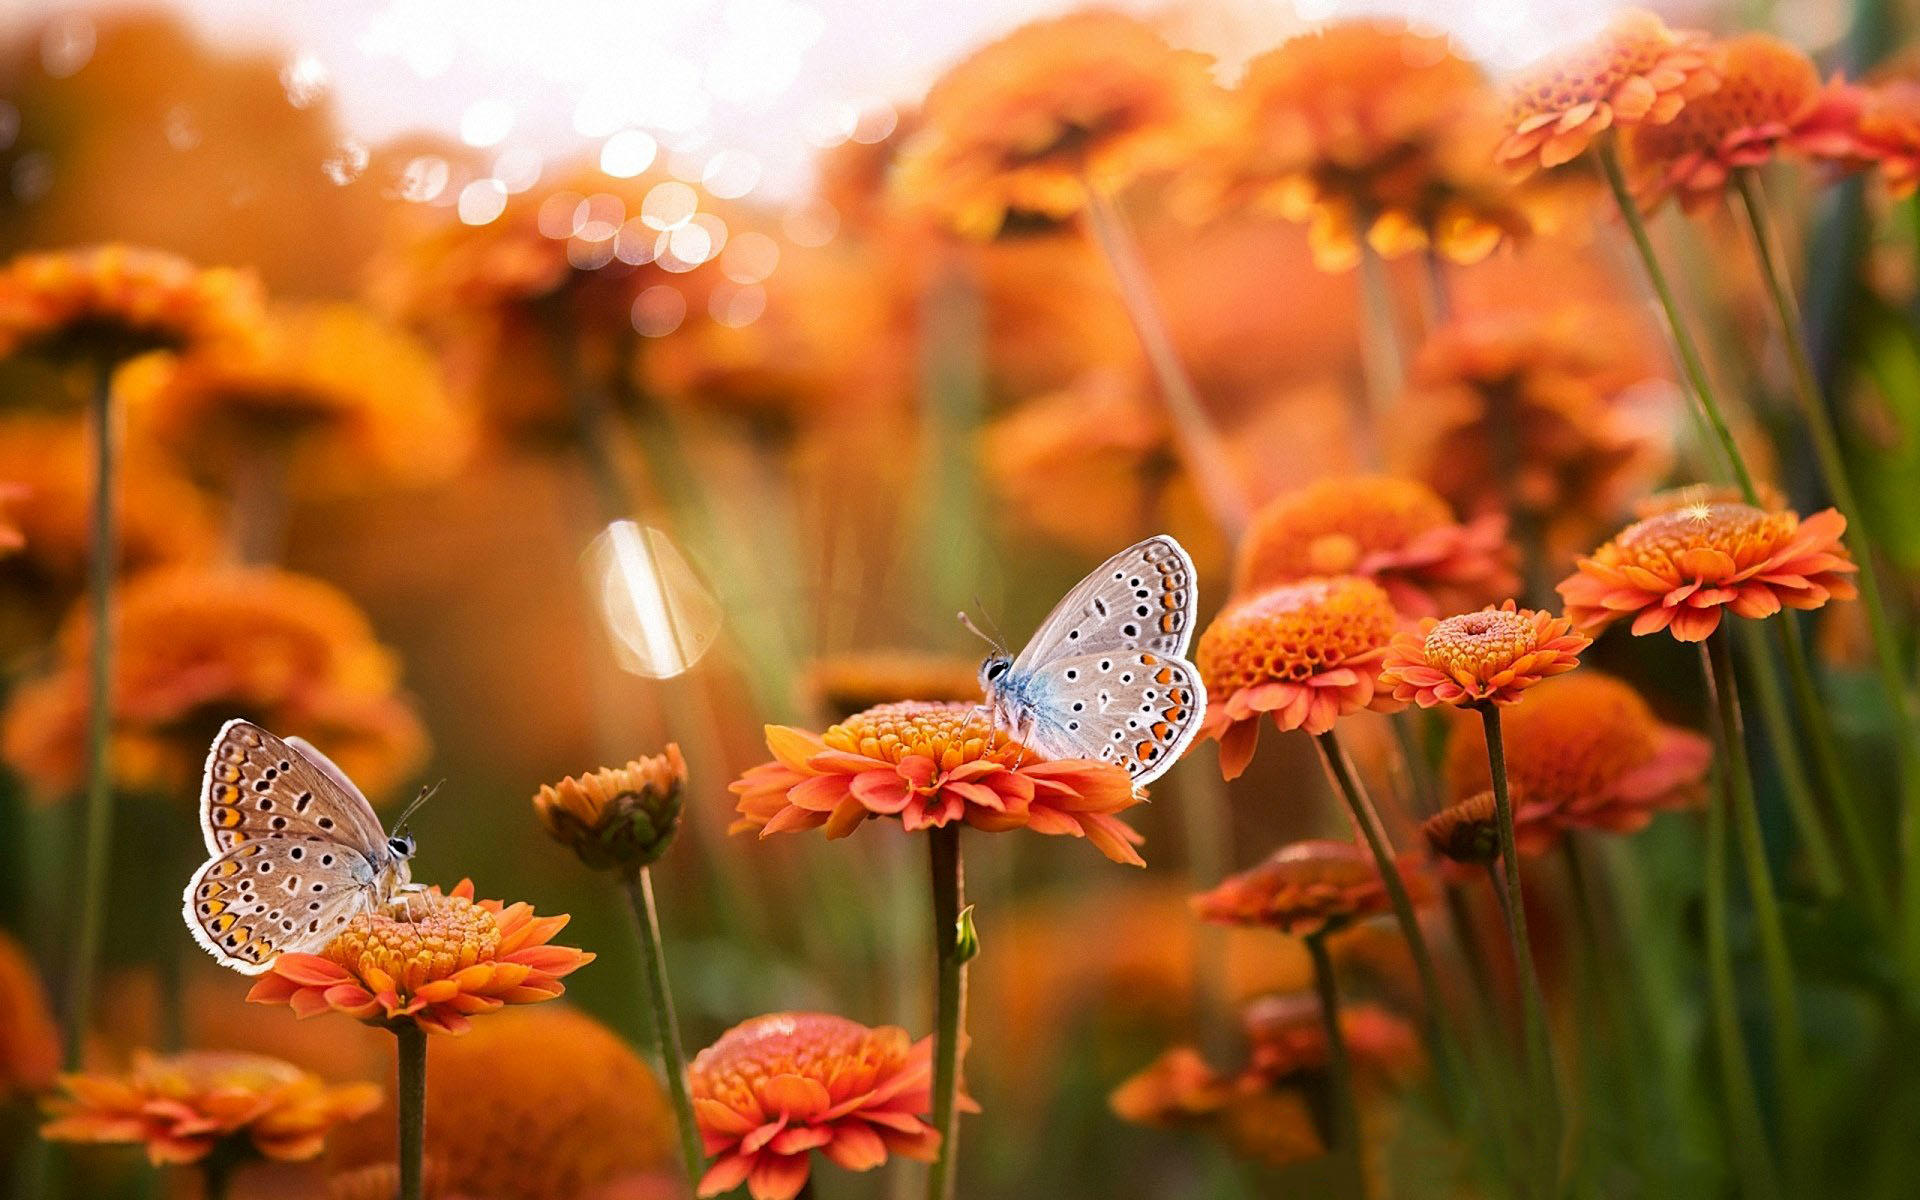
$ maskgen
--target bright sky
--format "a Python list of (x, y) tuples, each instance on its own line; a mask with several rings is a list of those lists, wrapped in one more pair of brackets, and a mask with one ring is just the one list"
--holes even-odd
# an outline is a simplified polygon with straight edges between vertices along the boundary
[[(351, 172), (362, 145), (422, 127), (458, 136), (501, 157), (494, 173), (510, 180), (536, 171), (539, 160), (593, 153), (630, 174), (662, 155), (674, 174), (724, 193), (790, 197), (803, 185), (813, 148), (853, 136), (878, 137), (890, 127), (892, 101), (911, 101), (946, 63), (1026, 19), (1078, 6), (1071, 0), (275, 0), (179, 0), (175, 5), (209, 39), (281, 53), (290, 97), (301, 103), (330, 95), (348, 135), (338, 166)], [(1232, 61), (1259, 51), (1305, 23), (1361, 11), (1404, 13), (1455, 33), (1471, 52), (1496, 68), (1521, 62), (1600, 23), (1617, 0), (1388, 0), (1174, 0), (1175, 24), (1195, 43)], [(84, 70), (94, 14), (111, 4), (16, 0), (8, 24), (51, 22), (42, 58)], [(1169, 7), (1149, 0), (1124, 0), (1124, 6), (1142, 11)]]

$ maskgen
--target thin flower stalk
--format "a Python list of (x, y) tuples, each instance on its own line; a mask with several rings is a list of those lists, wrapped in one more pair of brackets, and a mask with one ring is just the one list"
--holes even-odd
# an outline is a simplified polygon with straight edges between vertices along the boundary
[(78, 1069), (91, 1014), (100, 946), (104, 929), (114, 812), (111, 754), (114, 586), (118, 552), (115, 476), (119, 432), (112, 392), (113, 362), (103, 359), (92, 364), (94, 372), (91, 409), (94, 438), (94, 465), (89, 592), (91, 631), (88, 670), (87, 777), (82, 856), (80, 927), (73, 943), (67, 1013), (66, 1059), (69, 1069)]
[(1332, 1094), (1331, 1134), (1329, 1144), (1351, 1176), (1352, 1196), (1368, 1195), (1365, 1158), (1354, 1088), (1351, 1060), (1340, 1024), (1338, 988), (1324, 930), (1304, 938), (1313, 963), (1315, 985), (1327, 1041), (1328, 1065)]
[[(1873, 647), (1879, 680), (1895, 724), (1895, 741), (1900, 769), (1903, 822), (1902, 859), (1905, 869), (1902, 902), (1907, 931), (1905, 965), (1909, 986), (1920, 987), (1920, 765), (1920, 733), (1897, 638), (1889, 619), (1864, 518), (1845, 460), (1833, 416), (1825, 402), (1802, 331), (1800, 315), (1781, 264), (1778, 242), (1754, 168), (1737, 170), (1735, 182), (1752, 247), (1778, 321), (1791, 370), (1795, 394), (1825, 482), (1837, 508), (1846, 518), (1858, 573), (1857, 582)], [(1847, 788), (1836, 793), (1836, 803), (1855, 805), (1858, 798)], [(1842, 821), (1861, 822), (1858, 812), (1844, 814)]]
[[(1768, 742), (1779, 770), (1782, 792), (1803, 845), (1814, 888), (1824, 900), (1837, 898), (1845, 888), (1842, 866), (1817, 802), (1775, 663), (1766, 656), (1766, 643), (1760, 626), (1749, 622), (1740, 627), (1748, 659), (1753, 668), (1750, 674), (1753, 695), (1757, 699)], [(1836, 797), (1835, 809), (1845, 812), (1850, 806)]]
[[(1587, 871), (1579, 837), (1571, 833), (1562, 841), (1561, 852), (1580, 941), (1579, 963), (1581, 972), (1576, 998), (1591, 1004), (1591, 993), (1596, 992), (1601, 1022), (1582, 1021), (1589, 1035), (1593, 1024), (1601, 1024), (1620, 1053), (1602, 1055), (1597, 1039), (1590, 1039), (1589, 1046), (1596, 1051), (1589, 1060), (1595, 1104), (1618, 1103), (1624, 1110), (1623, 1119), (1627, 1129), (1629, 1154), (1644, 1179), (1651, 1178), (1648, 1101), (1655, 1086), (1644, 1067), (1642, 1056), (1629, 1049), (1635, 1039), (1622, 972), (1609, 969), (1609, 956), (1613, 951), (1599, 917), (1599, 905)], [(1619, 1093), (1612, 1092), (1597, 1068), (1609, 1062), (1617, 1069)]]
[(399, 1200), (423, 1200), (426, 1086), (427, 1082), (427, 1032), (414, 1020), (400, 1020), (391, 1026), (396, 1037)]
[(928, 831), (937, 971), (937, 1000), (932, 1124), (940, 1135), (938, 1154), (928, 1174), (927, 1200), (952, 1200), (956, 1193), (961, 1044), (966, 1033), (967, 967), (961, 939), (961, 915), (964, 902), (964, 866), (961, 853), (959, 823), (951, 823)]
[(1098, 248), (1108, 262), (1137, 335), (1160, 384), (1181, 458), (1198, 486), (1213, 519), (1231, 543), (1237, 541), (1251, 518), (1248, 499), (1235, 481), (1236, 476), (1219, 435), (1201, 405), (1194, 385), (1178, 353), (1139, 249), (1114, 201), (1095, 185), (1086, 184), (1088, 224)]
[(624, 886), (627, 904), (642, 951), (642, 971), (645, 978), (648, 1015), (653, 1026), (669, 1096), (674, 1111), (680, 1155), (691, 1182), (697, 1189), (706, 1166), (689, 1088), (687, 1060), (668, 981), (665, 957), (649, 867), (643, 865)]
[(1389, 404), (1401, 392), (1405, 377), (1405, 362), (1386, 264), (1365, 236), (1359, 239), (1358, 279), (1363, 318), (1362, 337), (1362, 366), (1365, 376), (1365, 390), (1356, 412), (1356, 438), (1364, 453), (1364, 460), (1377, 469), (1383, 460), (1381, 433)]
[(1523, 1034), (1536, 1121), (1533, 1133), (1544, 1179), (1556, 1180), (1562, 1123), (1558, 1084), (1547, 1026), (1545, 1003), (1529, 938), (1515, 842), (1514, 823), (1499, 707), (1490, 703), (1477, 706), (1483, 722), (1500, 847), (1501, 869), (1496, 882), (1521, 994)]

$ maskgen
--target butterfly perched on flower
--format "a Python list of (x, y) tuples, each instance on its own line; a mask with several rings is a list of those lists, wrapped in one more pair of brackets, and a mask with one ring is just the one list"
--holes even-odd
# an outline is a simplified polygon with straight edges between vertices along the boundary
[(1205, 694), (1197, 668), (1185, 658), (1192, 636), (1197, 589), (1196, 573), (1187, 551), (1170, 535), (1154, 535), (1112, 556), (1062, 597), (1017, 657), (999, 651), (982, 661), (980, 679), (993, 723), (1036, 752), (1054, 759), (1082, 758), (1123, 766), (1138, 789), (1163, 775), (1196, 737), (1205, 712)]
[(315, 952), (339, 933), (354, 916), (385, 905), (401, 893), (412, 890), (409, 862), (416, 846), (405, 832), (389, 837), (367, 798), (336, 764), (302, 738), (283, 739), (247, 721), (235, 719), (221, 727), (206, 762), (199, 816), (210, 859), (195, 872), (184, 893), (183, 916), (194, 939), (223, 965), (246, 974), (261, 974), (282, 952)]

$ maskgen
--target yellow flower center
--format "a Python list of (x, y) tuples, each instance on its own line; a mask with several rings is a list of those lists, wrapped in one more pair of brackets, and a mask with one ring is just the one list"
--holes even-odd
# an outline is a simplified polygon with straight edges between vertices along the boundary
[(1393, 635), (1396, 617), (1387, 594), (1370, 580), (1350, 576), (1307, 580), (1270, 589), (1235, 605), (1215, 621), (1203, 635), (1195, 658), (1209, 689), (1220, 697), (1244, 687), (1275, 681), (1304, 681), (1319, 673), (1339, 668), (1346, 660), (1381, 650)]
[(933, 703), (911, 701), (877, 706), (853, 715), (823, 733), (823, 741), (832, 749), (897, 763), (909, 756), (932, 757), (946, 770), (981, 758), (998, 762), (1015, 762), (1023, 752), (1004, 732), (993, 729), (984, 710), (975, 705), (955, 702)]
[(865, 1089), (875, 1080), (901, 1067), (908, 1055), (911, 1043), (903, 1030), (893, 1027), (869, 1028), (847, 1019), (819, 1013), (778, 1013), (752, 1020), (730, 1031), (697, 1058), (690, 1071), (693, 1094), (743, 1108), (750, 1108), (756, 1086), (777, 1075), (793, 1075), (818, 1080), (837, 1095)]
[(1786, 512), (1772, 513), (1738, 502), (1700, 502), (1685, 504), (1640, 521), (1620, 533), (1610, 545), (1615, 558), (1662, 573), (1671, 572), (1677, 559), (1690, 550), (1709, 549), (1727, 554), (1739, 562), (1762, 556), (1791, 537), (1799, 524), (1795, 515)]
[(1488, 610), (1450, 617), (1438, 623), (1425, 637), (1424, 652), (1429, 664), (1454, 676), (1463, 673), (1476, 678), (1483, 678), (1498, 672), (1537, 647), (1537, 631), (1533, 621), (1521, 613), (1502, 610)]
[[(502, 937), (492, 912), (464, 897), (429, 894), (401, 897), (386, 911), (360, 913), (326, 948), (323, 955), (364, 979), (372, 969), (402, 981), (443, 979), (466, 967), (494, 959)], [(408, 905), (416, 915), (409, 920)]]

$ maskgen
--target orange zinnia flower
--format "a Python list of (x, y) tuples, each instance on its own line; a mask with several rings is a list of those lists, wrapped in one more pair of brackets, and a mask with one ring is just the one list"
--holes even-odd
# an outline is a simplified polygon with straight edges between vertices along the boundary
[(532, 802), (537, 816), (550, 836), (573, 851), (590, 869), (617, 868), (630, 873), (655, 861), (668, 846), (680, 826), (687, 767), (677, 744), (670, 743), (661, 755), (632, 760), (623, 768), (607, 768), (543, 786)]
[(1820, 78), (1812, 61), (1799, 48), (1769, 34), (1750, 33), (1718, 44), (1722, 76), (1719, 88), (1688, 103), (1670, 123), (1637, 125), (1626, 142), (1627, 162), (1636, 175), (1637, 200), (1649, 212), (1672, 193), (1689, 212), (1719, 201), (1734, 171), (1766, 164), (1814, 114), (1822, 99)]
[(1367, 708), (1384, 711), (1399, 707), (1389, 693), (1377, 687), (1381, 666), (1398, 618), (1385, 590), (1359, 576), (1337, 576), (1284, 584), (1239, 600), (1219, 615), (1202, 635), (1194, 658), (1208, 689), (1208, 706), (1201, 733), (1219, 740), (1222, 772), (1229, 780), (1241, 774), (1255, 752), (1260, 716), (1270, 713), (1277, 729), (1325, 733), (1339, 717)]
[(767, 744), (776, 759), (751, 769), (730, 786), (740, 799), (732, 832), (758, 830), (762, 836), (824, 826), (828, 838), (845, 837), (870, 817), (897, 817), (909, 832), (961, 822), (990, 833), (1017, 829), (1087, 838), (1112, 861), (1144, 866), (1134, 847), (1142, 837), (1114, 815), (1140, 801), (1122, 767), (1093, 760), (1043, 760), (990, 725), (977, 705), (910, 701), (878, 706), (853, 715), (820, 735), (782, 726), (767, 726)]
[(792, 1200), (809, 1181), (812, 1150), (847, 1170), (864, 1171), (881, 1165), (890, 1153), (931, 1161), (941, 1138), (926, 1118), (931, 1108), (933, 1038), (912, 1042), (905, 1030), (889, 1026), (870, 1028), (845, 1018), (821, 1013), (777, 1013), (744, 1021), (696, 1056), (689, 1069), (689, 1086), (706, 1153), (714, 1160), (699, 1183), (698, 1196), (714, 1197), (746, 1183), (753, 1200)]
[(430, 890), (397, 898), (385, 911), (360, 913), (318, 954), (281, 953), (247, 995), (250, 1002), (289, 1005), (301, 1019), (336, 1010), (372, 1024), (391, 1026), (411, 1021), (427, 1032), (458, 1034), (469, 1029), (471, 1015), (498, 1010), (501, 1006), (551, 1000), (564, 992), (560, 979), (594, 959), (594, 954), (548, 943), (570, 920), (569, 916), (536, 917), (529, 904), (474, 900), (471, 880), (464, 880), (450, 893)]
[(1526, 232), (1530, 222), (1490, 157), (1499, 135), (1492, 93), (1480, 69), (1453, 51), (1446, 37), (1413, 31), (1400, 23), (1365, 19), (1337, 22), (1297, 37), (1252, 60), (1228, 100), (1229, 124), (1190, 172), (1187, 202), (1208, 213), (1225, 200), (1242, 199), (1308, 223), (1315, 261), (1325, 269), (1343, 269), (1356, 262), (1361, 238), (1389, 257), (1430, 246), (1463, 263), (1485, 257), (1503, 237)]
[(984, 237), (998, 233), (1011, 211), (1061, 219), (1081, 211), (1091, 187), (1109, 194), (1146, 173), (1168, 166), (1184, 153), (1195, 128), (1219, 101), (1206, 56), (1171, 48), (1152, 27), (1131, 16), (1111, 11), (1089, 11), (1025, 25), (955, 66), (929, 90), (921, 115), (922, 125), (904, 155), (896, 178), (909, 202), (936, 212), (961, 233)]
[[(127, 789), (190, 794), (219, 721), (236, 713), (321, 746), (372, 797), (391, 790), (423, 760), (427, 743), (420, 721), (398, 691), (398, 666), (391, 653), (375, 641), (364, 614), (342, 592), (320, 581), (268, 568), (173, 568), (146, 572), (124, 586), (117, 609), (118, 646), (111, 692), (116, 780)], [(6, 759), (47, 796), (73, 791), (82, 780), (90, 624), (78, 611), (62, 630), (54, 672), (19, 687), (9, 701), (0, 735)]]
[(1621, 13), (1597, 38), (1550, 57), (1519, 74), (1509, 85), (1508, 134), (1496, 150), (1496, 160), (1525, 172), (1558, 166), (1579, 157), (1607, 129), (1672, 122), (1689, 102), (1712, 91), (1719, 83), (1717, 57), (1702, 33), (1671, 31), (1653, 14), (1635, 8)]
[[(1638, 692), (1620, 680), (1589, 670), (1543, 683), (1527, 701), (1504, 716), (1507, 767), (1514, 800), (1516, 845), (1523, 854), (1543, 853), (1568, 829), (1589, 829), (1629, 834), (1645, 827), (1657, 811), (1693, 804), (1702, 794), (1711, 755), (1710, 741), (1696, 732), (1661, 723)], [(1478, 722), (1457, 726), (1449, 740), (1445, 761), (1447, 791), (1461, 810), (1492, 801), (1475, 799), (1491, 785), (1483, 732)], [(1460, 825), (1472, 819), (1471, 811), (1461, 812)], [(1427, 830), (1434, 837), (1436, 816)]]
[(1895, 77), (1864, 85), (1836, 84), (1829, 86), (1815, 111), (1805, 119), (1795, 138), (1796, 145), (1815, 158), (1849, 171), (1877, 168), (1890, 196), (1897, 199), (1912, 195), (1920, 185), (1920, 79)]
[(259, 287), (251, 275), (224, 269), (202, 270), (175, 255), (116, 244), (86, 249), (21, 255), (0, 271), (0, 357), (27, 353), (63, 362), (89, 358), (113, 364), (153, 350), (192, 352), (243, 341), (252, 336), (260, 319)]
[(275, 1161), (304, 1161), (318, 1156), (331, 1127), (366, 1115), (380, 1105), (380, 1089), (370, 1084), (326, 1085), (320, 1078), (279, 1060), (257, 1055), (196, 1050), (167, 1058), (139, 1054), (131, 1072), (121, 1076), (78, 1074), (61, 1077), (62, 1095), (48, 1102), (52, 1117), (41, 1134), (52, 1141), (143, 1144), (152, 1163), (196, 1163), (227, 1144)]
[[(1499, 827), (1497, 821), (1497, 800), (1491, 790), (1485, 790), (1451, 805), (1428, 817), (1421, 825), (1421, 833), (1434, 853), (1453, 862), (1467, 864), (1488, 864), (1497, 860), (1500, 853)], [(1520, 822), (1516, 813), (1516, 839), (1518, 843)]]
[(60, 1056), (60, 1037), (47, 1000), (45, 989), (23, 947), (6, 933), (0, 931), (0, 1103), (16, 1095), (40, 1093), (51, 1084), (58, 1069)]
[(1534, 610), (1519, 609), (1510, 599), (1499, 606), (1437, 620), (1422, 620), (1417, 634), (1405, 632), (1395, 635), (1382, 671), (1382, 683), (1391, 687), (1395, 698), (1425, 707), (1446, 704), (1462, 707), (1517, 704), (1521, 692), (1549, 676), (1560, 675), (1577, 667), (1579, 654), (1592, 640), (1571, 632), (1571, 621)]
[(1787, 608), (1816, 610), (1832, 598), (1849, 599), (1857, 593), (1848, 576), (1857, 569), (1841, 541), (1846, 519), (1831, 508), (1803, 520), (1789, 511), (1767, 512), (1743, 503), (1702, 500), (1637, 521), (1579, 563), (1577, 572), (1557, 585), (1575, 628), (1589, 633), (1630, 615), (1635, 636), (1667, 630), (1680, 642), (1701, 642), (1719, 626), (1723, 608), (1743, 617), (1764, 618)]
[[(1249, 1003), (1241, 1012), (1241, 1026), (1250, 1045), (1250, 1068), (1272, 1081), (1326, 1069), (1331, 1062), (1319, 997), (1312, 991), (1264, 996)], [(1426, 1061), (1420, 1037), (1404, 1018), (1377, 1004), (1344, 1002), (1339, 1009), (1339, 1024), (1357, 1074), (1404, 1081), (1420, 1070)]]
[[(1390, 899), (1372, 856), (1350, 842), (1309, 840), (1288, 844), (1256, 867), (1227, 878), (1214, 889), (1193, 897), (1193, 909), (1201, 919), (1219, 924), (1258, 925), (1303, 938), (1328, 933), (1351, 923), (1390, 911)], [(1425, 898), (1424, 878), (1403, 863), (1397, 867), (1417, 904)]]
[(1512, 568), (1514, 553), (1505, 541), (1506, 517), (1489, 512), (1464, 525), (1457, 522), (1444, 499), (1422, 483), (1394, 477), (1364, 476), (1326, 479), (1269, 503), (1256, 515), (1238, 553), (1234, 587), (1240, 594), (1313, 576), (1358, 575), (1371, 579), (1387, 591), (1396, 609), (1408, 616), (1425, 616), (1499, 599), (1519, 584)]
[(807, 690), (822, 708), (838, 719), (904, 695), (920, 700), (975, 703), (981, 699), (978, 659), (958, 656), (929, 655), (903, 651), (880, 650), (816, 659), (807, 672)]

